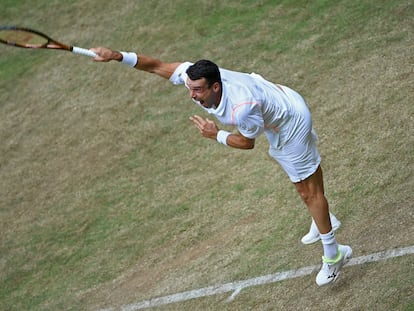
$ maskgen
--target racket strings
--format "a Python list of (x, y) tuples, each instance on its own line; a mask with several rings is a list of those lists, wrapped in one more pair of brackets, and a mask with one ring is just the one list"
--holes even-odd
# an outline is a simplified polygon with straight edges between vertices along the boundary
[(8, 43), (9, 44), (18, 45), (35, 48), (45, 46), (49, 41), (49, 39), (37, 34), (29, 32), (22, 30), (0, 30), (0, 39)]

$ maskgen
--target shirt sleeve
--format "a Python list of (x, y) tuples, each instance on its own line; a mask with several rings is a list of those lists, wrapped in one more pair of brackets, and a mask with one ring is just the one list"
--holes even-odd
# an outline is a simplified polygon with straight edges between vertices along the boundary
[(244, 136), (252, 139), (257, 137), (264, 132), (264, 121), (262, 116), (261, 107), (259, 103), (251, 103), (247, 102), (238, 106), (233, 113), (233, 120), (235, 125), (237, 125), (239, 132)]
[(169, 79), (173, 84), (177, 85), (186, 83), (187, 76), (186, 72), (187, 68), (193, 64), (189, 62), (184, 62), (178, 66)]

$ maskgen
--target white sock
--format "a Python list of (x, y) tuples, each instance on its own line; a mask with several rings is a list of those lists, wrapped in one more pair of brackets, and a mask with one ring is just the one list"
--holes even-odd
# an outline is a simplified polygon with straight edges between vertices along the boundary
[(335, 235), (333, 230), (331, 230), (331, 231), (325, 234), (320, 234), (321, 239), (324, 251), (324, 256), (328, 259), (334, 259), (337, 257), (338, 253), (338, 244), (336, 240)]

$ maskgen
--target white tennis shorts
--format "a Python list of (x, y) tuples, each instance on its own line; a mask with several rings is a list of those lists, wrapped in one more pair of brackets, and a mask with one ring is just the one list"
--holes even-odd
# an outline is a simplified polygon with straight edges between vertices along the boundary
[[(270, 156), (276, 160), (282, 167), (294, 184), (307, 178), (315, 172), (320, 164), (321, 158), (317, 148), (317, 144), (318, 138), (312, 126), (312, 117), (304, 99), (300, 94), (289, 88), (282, 86), (291, 103), (295, 107), (295, 112), (290, 120), (283, 126), (279, 129), (278, 138), (279, 144), (275, 146), (271, 144), (269, 150)], [(266, 133), (270, 142), (275, 140), (268, 136), (276, 134), (274, 133)]]

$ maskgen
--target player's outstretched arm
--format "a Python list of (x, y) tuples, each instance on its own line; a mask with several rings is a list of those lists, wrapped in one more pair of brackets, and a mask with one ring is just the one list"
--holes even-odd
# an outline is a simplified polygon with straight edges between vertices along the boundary
[[(140, 54), (138, 57), (138, 61), (133, 68), (151, 73), (154, 73), (168, 80), (175, 70), (181, 63), (169, 63), (163, 62), (157, 59), (144, 55)], [(98, 62), (108, 62), (113, 60), (121, 62), (123, 60), (123, 56), (121, 52), (102, 47), (99, 47), (90, 49), (94, 52), (98, 55), (93, 59)]]

